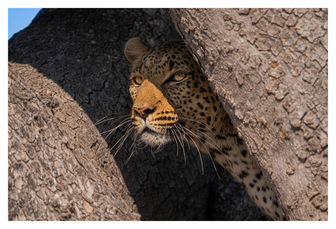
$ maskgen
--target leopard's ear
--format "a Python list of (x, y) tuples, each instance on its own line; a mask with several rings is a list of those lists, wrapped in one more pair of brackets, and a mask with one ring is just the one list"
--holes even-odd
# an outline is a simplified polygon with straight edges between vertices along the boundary
[(137, 60), (138, 60), (143, 57), (146, 52), (147, 52), (148, 48), (146, 45), (144, 45), (140, 39), (141, 38), (135, 37), (130, 39), (129, 39), (126, 44), (124, 50), (124, 54), (127, 59), (130, 63), (132, 63)]

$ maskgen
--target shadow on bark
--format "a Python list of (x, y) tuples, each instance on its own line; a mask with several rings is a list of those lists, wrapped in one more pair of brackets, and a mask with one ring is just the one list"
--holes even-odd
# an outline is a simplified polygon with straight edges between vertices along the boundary
[[(9, 61), (31, 65), (45, 76), (51, 79), (74, 98), (85, 111), (94, 123), (103, 117), (111, 113), (129, 112), (131, 107), (131, 100), (128, 94), (128, 82), (129, 66), (123, 55), (123, 48), (125, 43), (130, 37), (139, 36), (150, 45), (155, 45), (168, 41), (180, 39), (169, 20), (162, 10), (154, 9), (112, 9), (86, 10), (49, 9), (42, 10), (29, 27), (14, 36), (9, 42)], [(234, 181), (228, 173), (217, 167), (222, 178), (218, 180), (210, 160), (203, 154), (205, 174), (202, 174), (198, 154), (192, 150), (187, 150), (186, 164), (183, 159), (182, 150), (176, 157), (176, 145), (171, 144), (153, 156), (149, 148), (139, 149), (137, 153), (126, 163), (130, 153), (128, 149), (132, 142), (127, 140), (125, 145), (115, 157), (129, 191), (135, 202), (143, 220), (259, 220), (266, 219), (246, 194), (242, 186)], [(110, 148), (125, 133), (121, 130), (106, 140)], [(106, 151), (104, 157), (97, 158), (104, 170), (110, 156)], [(97, 126), (101, 133), (113, 127), (111, 123), (107, 122)]]

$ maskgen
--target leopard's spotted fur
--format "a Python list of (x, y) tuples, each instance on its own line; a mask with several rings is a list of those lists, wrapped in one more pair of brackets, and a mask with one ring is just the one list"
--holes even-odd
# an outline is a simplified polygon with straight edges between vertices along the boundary
[(131, 64), (130, 85), (129, 90), (134, 103), (132, 109), (131, 120), (138, 134), (145, 143), (154, 146), (162, 145), (172, 141), (184, 140), (195, 146), (205, 153), (209, 154), (238, 180), (244, 184), (249, 195), (266, 214), (277, 220), (285, 219), (284, 213), (268, 183), (265, 175), (249, 154), (241, 139), (239, 138), (219, 100), (210, 87), (208, 82), (184, 45), (180, 43), (165, 44), (151, 48), (143, 44), (139, 38), (132, 38), (126, 43), (124, 54)]

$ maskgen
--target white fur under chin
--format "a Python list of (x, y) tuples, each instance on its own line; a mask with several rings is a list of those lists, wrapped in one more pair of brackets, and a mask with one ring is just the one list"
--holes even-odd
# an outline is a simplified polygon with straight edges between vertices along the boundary
[(153, 147), (154, 146), (162, 146), (170, 141), (170, 137), (165, 135), (158, 134), (146, 132), (143, 132), (141, 136), (141, 140), (145, 142), (147, 144)]

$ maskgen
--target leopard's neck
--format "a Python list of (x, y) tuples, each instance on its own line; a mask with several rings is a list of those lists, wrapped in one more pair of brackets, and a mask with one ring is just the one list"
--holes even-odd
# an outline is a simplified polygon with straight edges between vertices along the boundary
[[(234, 178), (243, 183), (251, 199), (262, 209), (264, 213), (276, 220), (282, 220), (286, 219), (284, 212), (278, 201), (276, 196), (271, 187), (265, 173), (256, 162), (249, 153), (243, 142), (239, 137), (237, 132), (233, 127), (230, 120), (226, 114), (222, 127), (224, 130), (219, 133), (215, 133), (207, 132), (203, 133), (203, 137), (208, 141), (198, 141), (197, 144), (199, 149), (210, 156), (223, 167), (229, 171)], [(213, 140), (209, 140), (209, 136), (216, 136)]]

